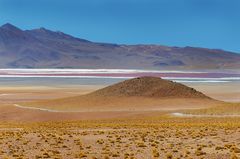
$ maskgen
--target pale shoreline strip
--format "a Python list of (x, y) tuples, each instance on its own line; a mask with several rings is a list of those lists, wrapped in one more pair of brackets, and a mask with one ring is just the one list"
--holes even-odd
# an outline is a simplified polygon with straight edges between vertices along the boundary
[(230, 115), (232, 114), (226, 115), (228, 114), (223, 115), (225, 114), (221, 115), (210, 115), (204, 114), (206, 115), (202, 114), (203, 115), (199, 114), (200, 115), (196, 114), (187, 114), (176, 112), (175, 113), (171, 113), (172, 116), (183, 117), (240, 117), (240, 115), (235, 114), (234, 116), (234, 114)]
[(60, 111), (48, 109), (43, 108), (33, 107), (22, 106), (18, 104), (13, 104), (15, 107), (25, 109), (37, 110), (51, 112), (66, 112), (64, 111)]

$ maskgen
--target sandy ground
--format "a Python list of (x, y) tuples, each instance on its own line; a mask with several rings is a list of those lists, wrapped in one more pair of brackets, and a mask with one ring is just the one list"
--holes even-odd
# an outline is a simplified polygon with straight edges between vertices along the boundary
[(240, 102), (240, 82), (227, 82), (225, 83), (186, 83), (186, 85), (192, 87), (201, 92), (209, 96), (218, 100), (220, 100), (228, 102)]
[[(13, 105), (16, 103), (35, 101), (41, 101), (66, 97), (70, 97), (87, 93), (104, 86), (84, 86), (80, 87), (0, 87), (0, 158), (39, 158), (72, 159), (77, 158), (108, 159), (112, 158), (121, 159), (133, 159), (137, 158), (141, 159), (160, 158), (166, 159), (179, 158), (188, 158), (199, 159), (203, 158), (210, 159), (214, 158), (223, 159), (235, 159), (240, 158), (240, 117), (230, 118), (225, 117), (221, 118), (208, 117), (200, 118), (194, 118), (176, 117), (168, 115), (174, 110), (180, 109), (175, 106), (174, 109), (150, 110), (113, 111), (95, 112), (77, 112), (73, 113), (67, 112), (52, 112), (19, 108)], [(234, 101), (238, 101), (239, 92), (236, 88), (240, 85), (231, 84), (231, 85), (191, 84), (195, 88), (200, 89), (206, 94), (219, 99)], [(176, 100), (171, 102), (179, 105), (179, 101)], [(193, 103), (190, 103), (191, 108), (196, 108)]]
[(177, 98), (164, 98), (158, 99), (154, 98), (134, 97), (103, 97), (105, 98), (99, 97), (83, 97), (81, 96), (76, 98), (68, 98), (53, 100), (42, 101), (38, 102), (26, 103), (21, 103), (18, 105), (32, 108), (38, 108), (38, 109), (42, 108), (55, 111), (76, 112), (94, 112), (99, 111), (97, 112), (114, 111), (164, 111), (168, 110), (191, 109), (196, 109), (213, 107), (221, 104), (221, 102), (211, 100), (207, 99), (199, 99)]
[[(100, 85), (84, 85), (86, 86), (64, 87), (38, 87), (34, 86), (22, 87), (10, 87), (8, 86), (0, 88), (0, 111), (1, 109), (0, 119), (5, 121), (9, 120), (14, 121), (14, 120), (29, 121), (34, 121), (63, 120), (71, 120), (105, 118), (110, 118), (115, 116), (119, 117), (123, 116), (130, 116), (136, 113), (134, 111), (144, 115), (147, 112), (160, 111), (175, 110), (179, 109), (179, 103), (184, 108), (203, 108), (207, 106), (203, 104), (201, 107), (196, 106), (196, 101), (188, 102), (189, 104), (179, 101), (175, 100), (176, 101), (162, 100), (162, 107), (160, 108), (156, 105), (152, 104), (152, 106), (146, 109), (141, 109), (140, 105), (139, 109), (134, 109), (135, 106), (131, 107), (126, 107), (119, 105), (118, 109), (110, 107), (104, 108), (105, 113), (101, 112), (96, 112), (96, 109), (91, 110), (90, 108), (82, 109), (86, 111), (91, 111), (91, 113), (84, 112), (74, 113), (53, 113), (44, 111), (23, 109), (14, 107), (14, 104), (25, 102), (37, 101), (62, 98), (85, 94), (94, 91), (105, 86)], [(204, 92), (205, 94), (217, 99), (229, 101), (238, 101), (240, 94), (240, 90), (235, 88), (240, 88), (240, 83), (224, 83), (219, 85), (202, 83), (200, 84), (192, 83), (188, 85), (197, 89)], [(78, 110), (73, 108), (66, 109), (66, 105), (61, 106), (61, 104), (59, 104), (57, 109), (64, 110), (73, 111)], [(56, 106), (47, 106), (43, 105), (42, 107), (52, 109)], [(129, 103), (129, 100), (126, 100), (126, 103)], [(130, 101), (134, 103), (134, 100)], [(142, 105), (144, 107), (144, 101)]]
[(92, 92), (93, 91), (103, 87), (103, 86), (98, 85), (94, 86), (88, 85), (80, 85), (82, 86), (70, 87), (54, 87), (38, 86), (40, 87), (35, 86), (19, 87), (21, 86), (12, 87), (6, 86), (8, 87), (0, 87), (0, 104), (3, 103), (11, 103), (24, 102), (40, 100), (53, 99), (68, 97), (80, 95)]
[(22, 122), (35, 122), (56, 121), (64, 121), (85, 120), (91, 120), (106, 119), (123, 118), (127, 117), (130, 118), (134, 118), (144, 116), (162, 115), (165, 112), (155, 111), (119, 111), (91, 112), (50, 112), (37, 110), (27, 109), (18, 108), (11, 105), (5, 105), (0, 107), (1, 112), (0, 119), (1, 121)]
[(226, 118), (206, 118), (202, 119), (198, 118), (190, 118), (192, 119), (164, 117), (140, 117), (136, 119), (130, 119), (130, 118), (110, 120), (93, 121), (61, 122), (31, 123), (0, 123), (0, 158), (54, 158), (58, 159), (77, 158), (93, 158), (108, 159), (112, 158), (121, 159), (143, 159), (158, 158), (169, 159), (176, 158), (211, 159), (215, 158), (220, 159), (237, 159), (240, 155), (240, 125), (239, 118), (230, 119)]

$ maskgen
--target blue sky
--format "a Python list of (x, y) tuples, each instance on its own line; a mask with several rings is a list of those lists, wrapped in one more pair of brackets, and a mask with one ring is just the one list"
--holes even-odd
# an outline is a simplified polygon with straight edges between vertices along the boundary
[(77, 37), (87, 39), (93, 41), (126, 44), (159, 44), (173, 46), (192, 46), (223, 49), (238, 52), (240, 53), (240, 0), (0, 0), (0, 24), (11, 23), (23, 29), (30, 29), (44, 27), (53, 30), (59, 30)]

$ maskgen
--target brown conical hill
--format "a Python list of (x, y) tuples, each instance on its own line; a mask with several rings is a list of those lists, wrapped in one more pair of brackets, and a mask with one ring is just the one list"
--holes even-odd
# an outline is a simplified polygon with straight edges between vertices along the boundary
[(157, 98), (166, 97), (187, 98), (210, 98), (203, 94), (203, 93), (199, 92), (194, 89), (179, 83), (174, 82), (156, 77), (138, 77), (140, 78), (136, 78), (128, 80), (112, 85), (96, 91), (89, 94), (87, 95), (93, 96), (112, 97), (110, 96), (121, 97), (150, 97)]
[(178, 83), (163, 79), (154, 77), (140, 77), (121, 82), (104, 88), (85, 95), (42, 101), (29, 103), (25, 103), (24, 105), (49, 109), (54, 110), (83, 111), (81, 112), (92, 111), (94, 112), (99, 111), (141, 111), (170, 110), (189, 109), (204, 108), (216, 106), (219, 102), (215, 100), (208, 97), (202, 93), (197, 91), (194, 89)]

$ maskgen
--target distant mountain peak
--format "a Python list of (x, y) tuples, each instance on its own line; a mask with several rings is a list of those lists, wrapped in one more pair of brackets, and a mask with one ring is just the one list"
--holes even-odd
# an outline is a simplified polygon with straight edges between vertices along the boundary
[(39, 30), (48, 30), (46, 28), (42, 27), (40, 27)]
[(16, 44), (20, 46), (25, 44), (29, 44), (29, 42), (33, 42), (37, 40), (36, 39), (24, 31), (13, 25), (9, 23), (6, 23), (0, 27), (0, 40), (1, 44), (5, 46), (6, 47), (13, 44)]
[(16, 30), (20, 31), (22, 30), (13, 25), (9, 23), (5, 23), (7, 24), (2, 25), (0, 28), (10, 30)]
[(34, 31), (42, 33), (47, 33), (52, 32), (50, 33), (54, 32), (43, 27), (41, 27), (39, 28), (31, 30)]
[(9, 23), (6, 23), (1, 26), (2, 28), (15, 27), (15, 26)]
[(41, 27), (37, 30), (42, 31), (49, 31), (49, 30), (43, 27)]
[(27, 30), (27, 32), (34, 36), (37, 36), (38, 38), (42, 37), (43, 38), (51, 38), (56, 40), (57, 39), (62, 39), (75, 40), (85, 42), (91, 42), (89, 41), (84, 39), (76, 38), (70, 35), (64, 33), (60, 31), (54, 31), (47, 29), (43, 27), (40, 28), (31, 30)]

